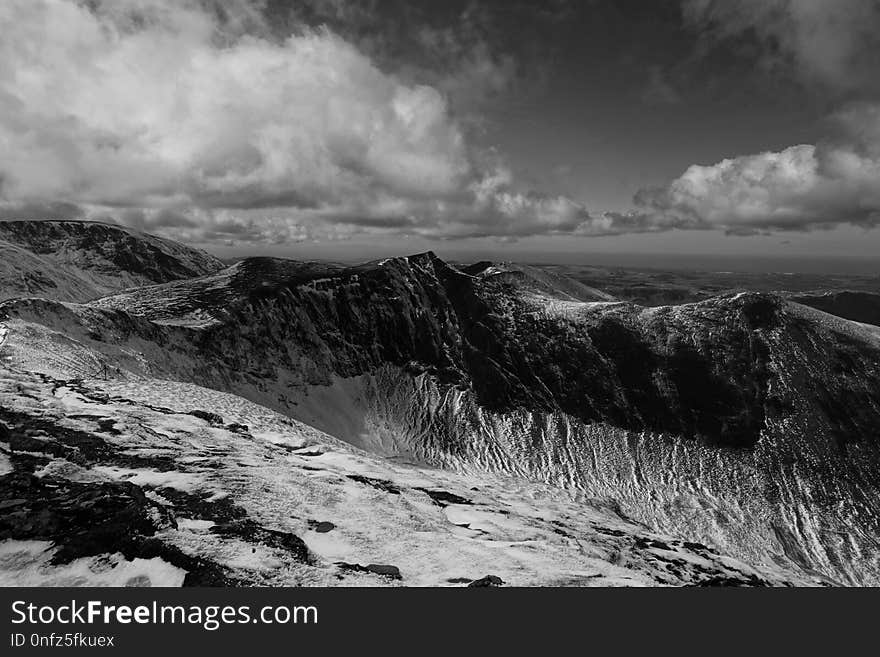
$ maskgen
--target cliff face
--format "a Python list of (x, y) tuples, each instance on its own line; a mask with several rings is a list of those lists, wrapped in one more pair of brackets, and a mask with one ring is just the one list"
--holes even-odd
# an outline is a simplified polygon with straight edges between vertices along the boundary
[(33, 300), (0, 305), (11, 334), (6, 348), (12, 361), (25, 357), (16, 350), (16, 333), (49, 331), (39, 338), (65, 350), (64, 358), (46, 359), (46, 368), (87, 377), (145, 375), (188, 381), (241, 395), (373, 451), (468, 471), (496, 471), (548, 482), (589, 496), (614, 499), (632, 518), (692, 540), (705, 540), (756, 563), (776, 563), (843, 583), (880, 583), (880, 489), (880, 335), (868, 328), (765, 294), (737, 294), (688, 305), (648, 309), (607, 299), (579, 300), (572, 290), (529, 274), (487, 267), (461, 272), (429, 254), (349, 268), (266, 259), (248, 260), (209, 277), (144, 288), (81, 307)]
[(43, 296), (50, 299), (66, 301), (86, 301), (130, 287), (201, 276), (223, 269), (223, 263), (209, 254), (177, 243), (109, 224), (75, 221), (2, 221), (0, 225), (0, 299), (22, 296)]
[[(187, 327), (186, 344), (203, 352), (205, 366), (236, 374), (256, 384), (271, 382), (274, 368), (288, 369), (304, 385), (329, 383), (333, 377), (351, 378), (390, 365), (433, 376), (441, 384), (469, 389), (482, 407), (492, 411), (564, 412), (587, 424), (599, 422), (627, 430), (675, 435), (722, 447), (754, 447), (767, 423), (790, 416), (795, 406), (792, 394), (808, 399), (841, 444), (859, 440), (860, 433), (847, 424), (880, 420), (875, 395), (878, 381), (877, 344), (870, 331), (766, 294), (737, 294), (685, 306), (646, 309), (626, 303), (567, 301), (533, 291), (532, 287), (506, 277), (466, 275), (429, 254), (347, 269), (263, 259), (246, 261), (214, 277), (137, 290), (93, 303), (90, 308), (126, 312), (167, 328), (170, 335)], [(820, 378), (798, 377), (791, 365), (821, 366)]]

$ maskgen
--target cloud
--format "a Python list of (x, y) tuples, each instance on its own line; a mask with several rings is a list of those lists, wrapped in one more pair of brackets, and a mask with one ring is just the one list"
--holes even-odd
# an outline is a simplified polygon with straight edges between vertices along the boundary
[(290, 205), (309, 206), (346, 194), (369, 194), (373, 187), (404, 195), (448, 194), (469, 171), (462, 136), (447, 114), (444, 99), (430, 87), (405, 87), (381, 72), (349, 45), (328, 33), (297, 35), (280, 44), (244, 37), (227, 48), (213, 45), (218, 25), (196, 5), (126, 0), (106, 4), (113, 9), (92, 13), (81, 5), (59, 0), (14, 0), (0, 8), (3, 26), (2, 107), (5, 194), (23, 197), (58, 195), (93, 203), (120, 204), (147, 200), (168, 201), (185, 197), (205, 206), (281, 200)]
[(842, 107), (831, 116), (827, 137), (816, 144), (795, 145), (781, 150), (733, 157), (708, 166), (694, 165), (665, 187), (640, 190), (633, 199), (638, 209), (630, 215), (635, 223), (662, 228), (721, 229), (731, 234), (750, 234), (774, 231), (824, 229), (847, 223), (868, 228), (880, 224), (880, 102), (874, 98), (880, 87), (880, 3), (870, 0), (682, 0), (686, 23), (703, 31), (704, 39), (713, 43), (746, 36), (756, 39), (765, 66), (793, 72), (806, 84), (819, 85), (832, 93)]
[[(265, 21), (261, 3), (202, 0), (5, 0), (0, 6), (0, 200), (6, 208), (59, 202), (82, 208), (90, 216), (110, 216), (139, 225), (209, 236), (222, 234), (279, 239), (284, 235), (332, 235), (360, 230), (397, 231), (443, 238), (472, 235), (513, 236), (582, 230), (591, 220), (583, 207), (567, 199), (546, 197), (519, 188), (502, 163), (485, 164), (486, 157), (471, 144), (450, 107), (448, 92), (383, 70), (353, 44), (325, 29), (304, 29), (279, 37)], [(490, 55), (469, 50), (461, 55), (473, 65)], [(347, 3), (329, 3), (343, 12)]]
[(791, 70), (808, 85), (817, 84), (839, 93), (876, 94), (880, 91), (880, 4), (875, 0), (682, 0), (683, 14), (687, 24), (701, 31), (709, 44), (723, 43), (733, 38), (750, 38), (756, 41), (761, 53), (760, 60), (766, 68)]
[(458, 117), (479, 126), (483, 119), (480, 112), (488, 103), (513, 87), (519, 73), (517, 58), (502, 49), (497, 39), (498, 21), (497, 10), (478, 0), (452, 0), (446, 3), (415, 3), (410, 0), (384, 0), (380, 3), (358, 0), (303, 0), (292, 6), (290, 15), (295, 24), (307, 27), (326, 26), (354, 45), (384, 70), (392, 70), (404, 81), (431, 85), (446, 96)]
[[(834, 116), (834, 131), (821, 143), (727, 159), (710, 166), (693, 166), (664, 188), (639, 191), (634, 212), (592, 212), (577, 201), (524, 188), (501, 156), (476, 146), (471, 132), (485, 98), (504, 90), (516, 76), (517, 63), (499, 52), (490, 37), (492, 13), (474, 2), (447, 25), (416, 20), (404, 41), (407, 55), (392, 62), (385, 31), (371, 29), (383, 16), (372, 3), (312, 0), (313, 19), (281, 21), (259, 0), (6, 0), (0, 4), (0, 212), (0, 219), (88, 217), (111, 220), (195, 242), (272, 242), (345, 239), (364, 233), (450, 239), (476, 237), (518, 238), (539, 235), (603, 235), (688, 228), (718, 228), (732, 233), (824, 227), (844, 222), (867, 226), (878, 224), (880, 161), (880, 105), (872, 97), (848, 103)], [(686, 20), (713, 40), (754, 35), (772, 64), (788, 66), (804, 79), (836, 88), (847, 100), (876, 88), (877, 25), (875, 3), (847, 0), (831, 5), (816, 1), (684, 0)], [(651, 102), (681, 102), (660, 69), (650, 69), (645, 98)]]
[(880, 105), (860, 103), (840, 111), (833, 117), (834, 135), (818, 145), (796, 145), (777, 152), (767, 152), (727, 159), (710, 166), (694, 165), (665, 188), (639, 191), (634, 200), (647, 220), (656, 225), (683, 228), (720, 228), (737, 235), (769, 230), (805, 230), (830, 227), (846, 223), (870, 228), (880, 223)]
[(41, 221), (46, 220), (71, 220), (80, 219), (85, 216), (84, 210), (75, 204), (60, 202), (27, 202), (23, 203), (0, 203), (0, 221), (19, 220)]

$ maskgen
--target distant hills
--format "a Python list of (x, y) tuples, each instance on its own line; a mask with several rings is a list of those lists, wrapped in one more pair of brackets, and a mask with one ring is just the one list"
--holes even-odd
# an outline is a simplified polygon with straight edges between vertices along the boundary
[(225, 266), (220, 260), (204, 252), (177, 243), (112, 224), (76, 221), (0, 221), (0, 299), (22, 296), (41, 296), (57, 300), (82, 302), (135, 286), (200, 276), (217, 271)]

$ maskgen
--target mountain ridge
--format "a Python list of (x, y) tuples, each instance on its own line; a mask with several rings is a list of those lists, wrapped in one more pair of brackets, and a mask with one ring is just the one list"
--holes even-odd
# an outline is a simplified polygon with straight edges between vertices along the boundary
[(77, 302), (88, 301), (129, 287), (195, 277), (218, 271), (224, 266), (220, 260), (202, 251), (115, 224), (91, 221), (56, 220), (38, 221), (0, 220), (0, 299), (21, 296), (46, 296), (53, 299)]
[(880, 336), (860, 326), (766, 293), (737, 293), (683, 306), (646, 308), (619, 301), (573, 301), (516, 277), (474, 276), (427, 253), (347, 268), (256, 258), (199, 279), (141, 288), (81, 306), (28, 299), (1, 305), (11, 337), (5, 349), (15, 363), (21, 332), (48, 329), (77, 345), (57, 366), (67, 376), (149, 376), (191, 382), (239, 395), (386, 457), (399, 457), (458, 470), (522, 476), (620, 502), (626, 514), (659, 529), (714, 545), (755, 563), (778, 563), (838, 582), (863, 583), (880, 579), (875, 539), (880, 511), (877, 475), (880, 456), (872, 428), (880, 425)]
[(708, 544), (747, 562), (833, 583), (865, 584), (879, 582), (880, 470), (880, 331), (762, 292), (731, 293), (689, 304), (648, 308), (614, 299), (531, 268), (508, 264), (456, 267), (428, 252), (351, 266), (268, 258), (246, 259), (199, 277), (139, 287), (82, 304), (33, 298), (0, 302), (3, 366), (91, 386), (160, 381), (194, 383), (259, 404), (389, 461), (442, 468), (474, 477), (494, 475), (527, 479), (594, 499), (612, 500), (628, 518), (683, 539)]

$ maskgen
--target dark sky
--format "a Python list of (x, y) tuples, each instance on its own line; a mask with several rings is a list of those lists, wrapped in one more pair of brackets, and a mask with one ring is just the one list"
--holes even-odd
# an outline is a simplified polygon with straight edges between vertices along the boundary
[[(409, 74), (415, 79), (431, 79), (437, 70), (453, 70), (459, 59), (451, 56), (452, 63), (426, 52), (414, 27), (453, 31), (466, 47), (484, 46), (500, 69), (507, 58), (513, 63), (504, 85), (497, 86), (459, 110), (478, 114), (482, 122), (473, 137), (484, 146), (501, 148), (518, 174), (535, 187), (572, 196), (598, 209), (628, 210), (639, 187), (666, 184), (693, 163), (713, 164), (722, 158), (815, 141), (822, 133), (821, 123), (831, 107), (823, 90), (814, 93), (787, 74), (756, 71), (757, 45), (747, 37), (709, 47), (699, 29), (684, 20), (681, 3), (675, 0), (559, 1), (555, 2), (446, 0), (388, 0), (375, 2), (356, 17), (332, 10), (339, 3), (315, 2), (323, 11), (301, 12), (313, 25), (325, 24), (360, 45), (390, 72), (418, 68)], [(296, 2), (274, 2), (270, 14), (280, 24)]]
[(115, 0), (11, 0), (0, 7), (0, 28), (8, 37), (0, 49), (0, 144), (0, 216), (56, 216), (61, 206), (72, 215), (111, 219), (208, 246), (222, 253), (375, 254), (433, 249), (442, 253), (557, 254), (569, 260), (595, 252), (760, 256), (871, 256), (880, 248), (880, 46), (880, 0), (558, 0), (545, 2), (472, 0), (252, 0)]

